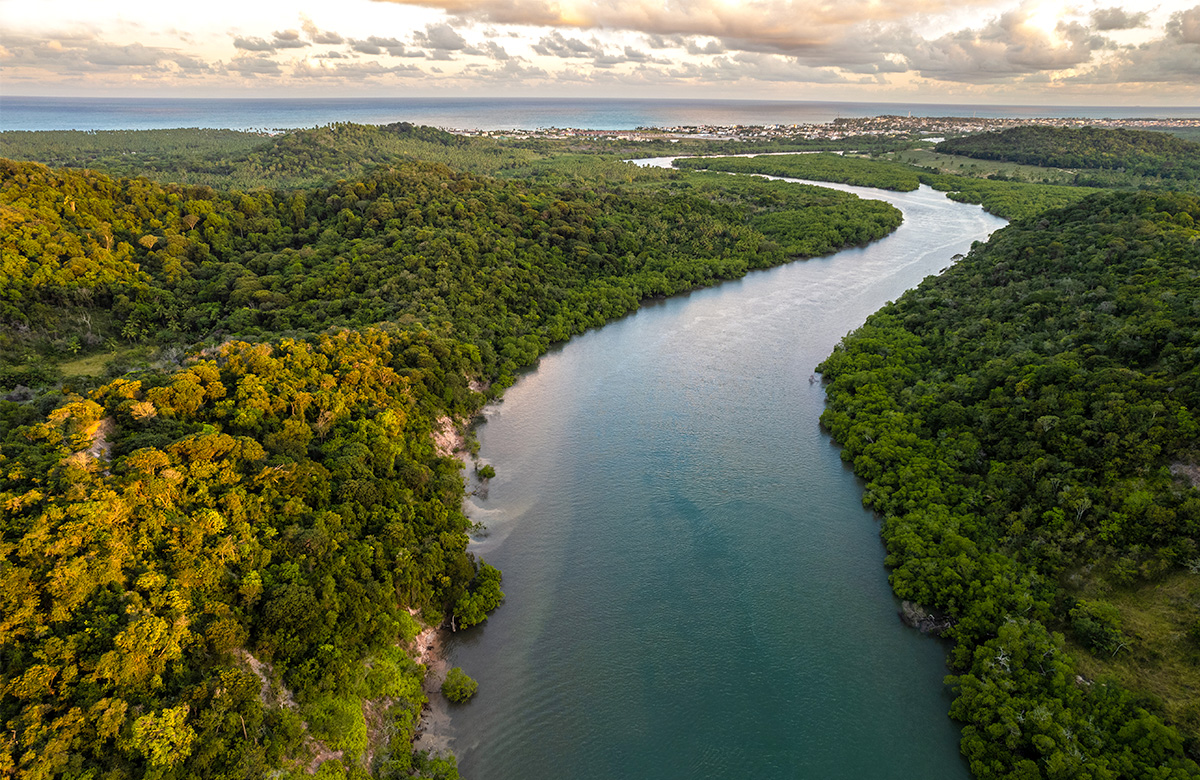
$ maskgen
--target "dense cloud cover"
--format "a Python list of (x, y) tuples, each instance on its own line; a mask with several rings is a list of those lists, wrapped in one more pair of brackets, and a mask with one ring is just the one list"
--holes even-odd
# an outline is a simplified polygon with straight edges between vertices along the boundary
[[(1200, 7), (1191, 0), (1168, 0), (1147, 11), (1144, 4), (1095, 0), (1069, 4), (1055, 0), (699, 0), (399, 0), (311, 0), (302, 7), (280, 0), (268, 0), (251, 19), (234, 12), (235, 0), (213, 0), (204, 25), (155, 5), (113, 18), (78, 7), (78, 0), (50, 0), (26, 11), (14, 0), (0, 0), (0, 65), (12, 93), (35, 94), (128, 84), (131, 76), (147, 88), (282, 89), (301, 83), (367, 94), (390, 86), (421, 90), (426, 94), (518, 92), (545, 88), (555, 95), (584, 86), (665, 94), (681, 89), (713, 96), (777, 97), (914, 95), (1047, 101), (1060, 94), (1068, 102), (1110, 102), (1124, 96), (1192, 103), (1200, 93)], [(788, 94), (778, 94), (779, 84), (795, 85)], [(82, 19), (66, 28), (63, 18)]]

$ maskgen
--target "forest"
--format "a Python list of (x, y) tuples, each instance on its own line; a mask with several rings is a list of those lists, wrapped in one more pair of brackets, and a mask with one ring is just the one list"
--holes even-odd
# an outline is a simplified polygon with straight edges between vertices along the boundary
[[(819, 367), (827, 383), (828, 408), (821, 418), (866, 486), (864, 502), (880, 514), (894, 592), (948, 618), (955, 700), (950, 714), (964, 724), (962, 748), (977, 778), (1192, 778), (1200, 774), (1200, 679), (1200, 582), (1200, 493), (1195, 465), (1200, 461), (1200, 230), (1200, 199), (1180, 193), (1111, 193), (1008, 226), (953, 267), (878, 311)], [(1132, 669), (1151, 666), (1156, 690), (1131, 690)]]
[(1007, 161), (1049, 167), (1111, 171), (1170, 180), (1175, 185), (1185, 181), (1195, 182), (1200, 179), (1200, 144), (1165, 133), (1125, 129), (1080, 128), (1021, 126), (998, 132), (982, 133), (944, 140), (935, 147), (936, 151), (982, 159)]
[[(953, 267), (874, 315), (821, 365), (830, 403), (822, 421), (866, 485), (864, 501), (880, 514), (894, 592), (945, 619), (962, 748), (976, 778), (1191, 778), (1200, 775), (1200, 492), (1200, 288), (1200, 200), (1177, 192), (1113, 192), (954, 175), (869, 157), (821, 154), (684, 161), (679, 170), (639, 169), (621, 162), (618, 147), (466, 139), (426, 128), (342, 124), (274, 136), (203, 131), (0, 135), (2, 155), (54, 163), (0, 160), (0, 722), (0, 772), (25, 778), (458, 777), (453, 760), (413, 752), (411, 742), (426, 695), (411, 640), (423, 626), (480, 624), (503, 598), (501, 572), (469, 554), (460, 463), (432, 435), (459, 428), (553, 344), (635, 310), (642, 302), (880, 238), (901, 223), (895, 208), (827, 189), (689, 169), (761, 173), (911, 191), (923, 183), (1016, 221)], [(695, 151), (736, 151), (697, 142)]]
[[(492, 175), (523, 176), (538, 162), (557, 163), (564, 154), (617, 160), (658, 155), (695, 154), (729, 154), (744, 151), (745, 144), (737, 140), (703, 139), (668, 139), (633, 142), (612, 138), (496, 140), (485, 138), (469, 138), (405, 122), (379, 126), (341, 123), (275, 134), (207, 129), (81, 131), (0, 131), (0, 158), (40, 162), (51, 167), (91, 168), (118, 176), (143, 176), (162, 183), (198, 183), (222, 189), (291, 188), (327, 185), (342, 179), (364, 178), (373, 167), (416, 161), (445, 163), (459, 170)], [(837, 140), (794, 138), (756, 141), (757, 151), (854, 150), (879, 153), (910, 147), (915, 141), (903, 137), (851, 135)]]
[(749, 157), (708, 157), (676, 160), (674, 164), (681, 169), (721, 171), (834, 182), (904, 192), (916, 190), (922, 183), (946, 193), (949, 198), (960, 202), (980, 204), (988, 212), (1010, 220), (1033, 216), (1043, 211), (1072, 203), (1098, 190), (1093, 188), (1004, 181), (941, 173), (898, 162), (848, 155), (824, 153)]
[[(869, 242), (897, 227), (901, 214), (891, 206), (824, 189), (670, 171), (629, 172), (596, 157), (565, 161), (526, 181), (465, 171), (488, 157), (488, 145), (468, 145), (461, 167), (402, 158), (361, 175), (312, 188), (232, 190), (4, 160), (0, 162), (0, 647), (4, 673), (0, 697), (0, 771), (23, 778), (105, 778), (458, 777), (453, 759), (413, 752), (411, 742), (426, 695), (411, 641), (422, 626), (468, 627), (486, 619), (503, 597), (500, 572), (469, 554), (460, 461), (434, 446), (434, 433), (459, 427), (552, 344), (634, 310), (643, 300), (693, 289), (793, 259)], [(297, 180), (355, 155), (335, 148), (309, 158), (255, 158)], [(405, 143), (457, 149), (457, 141), (434, 131), (404, 129)], [(150, 165), (189, 158), (165, 146)]]

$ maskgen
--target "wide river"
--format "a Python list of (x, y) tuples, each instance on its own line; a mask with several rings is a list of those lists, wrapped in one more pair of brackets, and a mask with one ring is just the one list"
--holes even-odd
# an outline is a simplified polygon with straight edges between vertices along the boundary
[(831, 185), (897, 205), (906, 221), (894, 234), (865, 248), (793, 263), (652, 305), (554, 349), (507, 391), (478, 430), (482, 458), (497, 470), (486, 497), (474, 497), (468, 513), (488, 527), (472, 549), (503, 571), (506, 601), (484, 625), (456, 635), (447, 644), (448, 659), (480, 681), (476, 699), (451, 709), (452, 746), (467, 780), (595, 780), (688, 778), (951, 779), (968, 777), (949, 710), (944, 645), (902, 625), (888, 584), (877, 520), (861, 506), (862, 487), (818, 423), (825, 395), (813, 369), (843, 337), (880, 306), (952, 263), (952, 258), (1005, 223), (974, 206), (954, 203), (925, 187), (907, 194)]

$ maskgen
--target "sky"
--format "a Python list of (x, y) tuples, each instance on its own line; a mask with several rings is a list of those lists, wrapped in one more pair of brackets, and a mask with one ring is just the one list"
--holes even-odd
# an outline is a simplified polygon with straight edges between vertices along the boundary
[(954, 102), (978, 104), (1200, 106), (1200, 4), (1195, 0), (645, 0), (116, 0), (0, 0), (0, 96), (241, 97), (602, 97)]

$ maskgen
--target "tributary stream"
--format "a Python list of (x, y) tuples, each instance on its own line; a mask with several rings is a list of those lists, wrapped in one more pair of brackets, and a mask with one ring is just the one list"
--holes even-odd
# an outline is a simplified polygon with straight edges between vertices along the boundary
[(904, 212), (905, 223), (891, 235), (863, 249), (796, 262), (654, 304), (550, 351), (491, 408), (478, 429), (482, 458), (497, 469), (485, 497), (473, 497), (468, 513), (488, 528), (471, 549), (502, 570), (506, 601), (485, 624), (450, 638), (447, 659), (479, 680), (479, 692), (469, 704), (451, 707), (450, 729), (463, 777), (469, 780), (770, 779), (858, 780), (966, 778), (957, 725), (949, 719), (944, 645), (902, 624), (888, 585), (877, 519), (861, 506), (862, 487), (819, 424), (825, 394), (813, 368), (873, 311), (947, 266), (1005, 222), (929, 189), (905, 193), (823, 184), (894, 204)]

